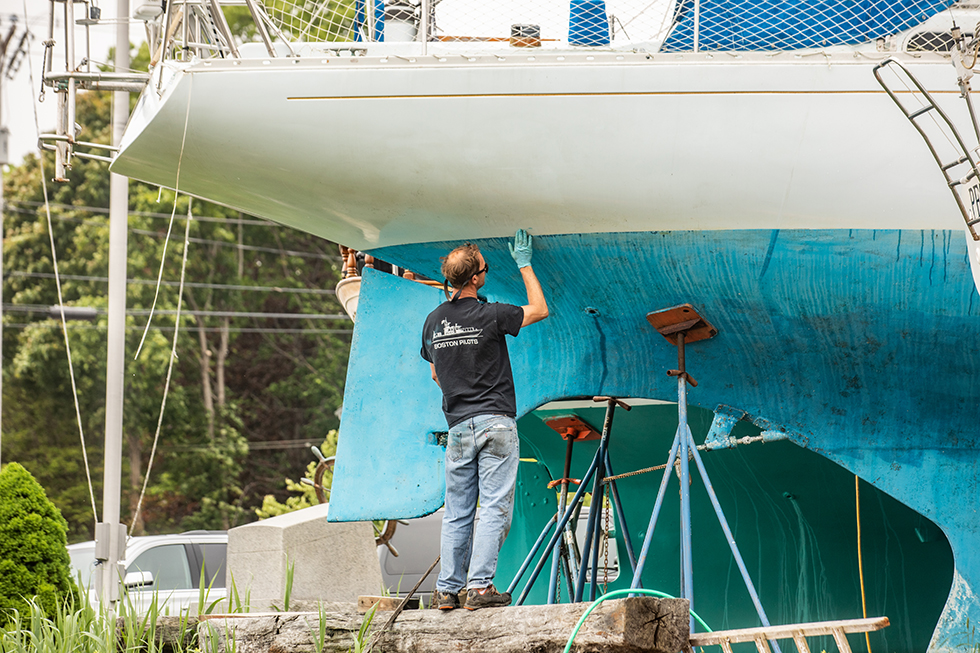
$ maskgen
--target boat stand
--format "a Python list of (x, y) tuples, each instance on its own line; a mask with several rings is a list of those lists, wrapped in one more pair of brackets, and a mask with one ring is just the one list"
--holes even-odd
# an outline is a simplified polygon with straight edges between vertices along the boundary
[[(681, 526), (681, 540), (680, 547), (682, 562), (681, 597), (689, 599), (692, 611), (694, 606), (693, 587), (692, 540), (690, 504), (690, 460), (694, 460), (719, 522), (723, 530), (743, 579), (763, 626), (767, 628), (771, 626), (748, 572), (705, 468), (690, 430), (687, 415), (687, 385), (698, 386), (696, 381), (686, 370), (685, 345), (710, 338), (717, 334), (717, 330), (699, 315), (692, 305), (686, 304), (648, 314), (647, 319), (666, 339), (678, 348), (678, 369), (666, 373), (678, 378), (678, 425), (631, 584), (631, 589), (638, 588), (668, 484), (676, 462), (680, 482)], [(778, 642), (771, 640), (774, 651), (780, 653)], [(694, 622), (692, 617), (690, 631), (694, 633)]]
[[(639, 556), (635, 555), (611, 465), (608, 446), (616, 407), (631, 408), (616, 397), (595, 397), (595, 401), (606, 401), (607, 409), (598, 448), (587, 471), (570, 503), (565, 506), (569, 484), (578, 482), (569, 478), (572, 449), (575, 439), (590, 439), (582, 429), (592, 429), (576, 418), (564, 418), (569, 422), (556, 429), (568, 441), (563, 478), (550, 482), (549, 487), (562, 486), (558, 511), (545, 526), (508, 589), (512, 594), (555, 524), (557, 526), (544, 551), (551, 551), (552, 566), (549, 590), (549, 604), (555, 601), (559, 574), (563, 573), (574, 588), (573, 602), (583, 601), (587, 569), (591, 569), (590, 601), (596, 598), (601, 529), (599, 513), (603, 508), (603, 486), (608, 484), (617, 519), (622, 530), (633, 573), (630, 589), (642, 588), (641, 579), (668, 484), (675, 468), (680, 481), (680, 507), (681, 597), (689, 600), (693, 610), (693, 551), (690, 494), (690, 461), (694, 461), (763, 627), (771, 627), (701, 458), (689, 426), (687, 412), (687, 386), (697, 387), (697, 382), (686, 370), (686, 345), (714, 337), (718, 331), (689, 304), (648, 313), (647, 319), (677, 350), (679, 368), (668, 370), (667, 375), (678, 377), (678, 424)], [(572, 522), (577, 517), (585, 491), (591, 480), (593, 497), (580, 564), (578, 559)], [(542, 554), (515, 604), (523, 603), (549, 557)], [(778, 642), (770, 640), (774, 651), (780, 653)], [(693, 617), (690, 628), (694, 631)]]
[[(566, 450), (565, 477), (549, 484), (551, 488), (561, 483), (562, 489), (557, 513), (546, 525), (508, 588), (508, 593), (513, 593), (531, 562), (538, 553), (553, 524), (558, 524), (545, 549), (552, 555), (542, 555), (514, 605), (522, 605), (550, 556), (553, 560), (549, 589), (549, 604), (556, 599), (559, 570), (564, 570), (570, 587), (574, 587), (573, 602), (582, 601), (586, 579), (585, 569), (591, 568), (590, 600), (595, 600), (599, 581), (597, 570), (601, 541), (602, 523), (598, 516), (604, 508), (602, 498), (604, 480), (611, 466), (608, 447), (615, 410), (618, 406), (630, 411), (630, 406), (616, 397), (594, 397), (594, 401), (607, 403), (607, 408), (598, 448), (583, 479), (579, 482), (569, 478), (572, 447), (577, 436), (575, 425), (569, 426), (567, 432), (562, 434), (569, 442)], [(580, 565), (572, 522), (577, 519), (585, 493), (591, 480), (593, 484), (593, 500), (589, 515)], [(611, 491), (613, 507), (625, 537), (629, 539), (625, 516), (617, 491)], [(570, 503), (566, 504), (568, 485), (576, 482), (580, 484)], [(634, 571), (636, 562), (631, 543), (627, 543), (627, 548)], [(592, 431), (584, 422), (579, 422), (587, 430)]]

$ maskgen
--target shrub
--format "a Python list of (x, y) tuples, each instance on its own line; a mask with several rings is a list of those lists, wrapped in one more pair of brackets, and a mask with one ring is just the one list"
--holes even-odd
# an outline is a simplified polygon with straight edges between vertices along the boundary
[(49, 615), (55, 615), (62, 601), (76, 598), (77, 591), (70, 575), (70, 562), (66, 547), (67, 523), (58, 510), (46, 496), (44, 490), (27, 470), (17, 463), (10, 463), (0, 470), (0, 625), (6, 624), (14, 617), (14, 609), (22, 614), (29, 613), (31, 599)]

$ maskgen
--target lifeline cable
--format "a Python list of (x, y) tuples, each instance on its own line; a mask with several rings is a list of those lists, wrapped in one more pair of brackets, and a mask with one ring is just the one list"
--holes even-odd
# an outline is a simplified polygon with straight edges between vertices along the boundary
[[(187, 219), (185, 225), (185, 233), (173, 339), (158, 421), (143, 483), (134, 513), (131, 521), (128, 535), (131, 537), (138, 521), (149, 480), (161, 430), (172, 375), (173, 363), (177, 356), (176, 350), (178, 338), (180, 333), (179, 326), (186, 269), (187, 255), (190, 240), (189, 233), (192, 220), (192, 201), (189, 196)], [(179, 177), (186, 138), (194, 76), (190, 76), (187, 105), (185, 111), (185, 119), (175, 178), (174, 201), (160, 266), (154, 298), (142, 337), (134, 359), (138, 358), (151, 324), (161, 285), (167, 247), (174, 222), (179, 194)]]
[[(856, 513), (857, 537), (857, 547), (860, 587), (861, 589), (861, 597), (863, 617), (866, 619), (867, 615), (862, 555), (861, 536), (860, 504), (859, 489), (859, 477), (855, 474), (855, 491)], [(867, 651), (871, 653), (869, 632), (865, 632)]]
[(182, 295), (186, 269), (187, 255), (189, 244), (189, 234), (191, 222), (191, 198), (189, 198), (188, 209), (188, 218), (185, 225), (185, 234), (180, 281), (181, 286), (178, 295), (177, 310), (171, 351), (158, 420), (144, 480), (130, 527), (129, 536), (131, 536), (140, 515), (143, 500), (148, 484), (161, 430), (164, 413), (170, 385), (174, 361), (177, 357), (177, 343), (179, 334), (180, 314), (182, 303)]
[[(164, 244), (154, 297), (145, 328), (135, 355), (134, 360), (138, 358), (144, 344), (146, 336), (150, 328), (157, 302), (161, 285), (167, 249), (173, 227), (179, 194), (179, 184), (182, 159), (185, 146), (186, 138), (193, 87), (193, 74), (189, 82), (187, 102), (181, 144), (177, 164), (174, 190), (175, 194), (172, 211)], [(191, 222), (190, 205), (189, 201), (187, 224)], [(185, 234), (185, 254), (189, 236)]]
[[(63, 300), (56, 249), (54, 239), (43, 161), (44, 151), (40, 149), (38, 159), (38, 163), (41, 174), (42, 193), (45, 201), (45, 209), (56, 287), (68, 362), (74, 405), (79, 432), (84, 464), (93, 514), (94, 522), (99, 523), (88, 459), (75, 379)], [(40, 139), (39, 117), (36, 103), (32, 101), (36, 133)], [(35, 83), (33, 65), (30, 57), (27, 57), (32, 88)], [(25, 25), (29, 23), (29, 17), (26, 0), (23, 0)]]

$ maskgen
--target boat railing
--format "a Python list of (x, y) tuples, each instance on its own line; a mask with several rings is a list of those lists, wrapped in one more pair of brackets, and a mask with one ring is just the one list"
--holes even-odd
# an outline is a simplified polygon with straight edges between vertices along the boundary
[[(586, 58), (599, 51), (655, 53), (670, 52), (810, 51), (874, 44), (936, 16), (950, 5), (950, 0), (883, 0), (871, 4), (843, 0), (815, 3), (798, 0), (498, 0), (169, 0), (163, 3), (149, 0), (135, 7), (133, 17), (145, 23), (153, 70), (163, 61), (193, 64), (202, 60), (296, 58), (335, 53), (378, 56), (379, 60), (415, 62), (414, 56), (462, 57), (470, 62), (485, 54), (506, 62), (509, 54), (525, 54), (508, 61), (534, 62), (534, 52), (582, 53)], [(75, 150), (75, 91), (81, 89), (134, 92), (146, 86), (149, 74), (131, 71), (102, 72), (92, 67), (88, 30), (101, 19), (96, 0), (51, 0), (53, 7), (61, 6), (67, 28), (63, 42), (55, 41), (54, 10), (51, 14), (50, 37), (45, 43), (44, 84), (58, 93), (60, 110), (56, 134), (43, 138), (45, 148), (57, 150), (55, 178), (63, 179), (73, 156), (83, 156)], [(163, 94), (164, 74), (156, 75), (154, 90)], [(107, 156), (88, 154), (93, 158), (111, 158), (113, 151), (107, 147)], [(978, 0), (964, 0), (964, 7), (975, 7)], [(63, 56), (63, 66), (52, 65)]]
[[(308, 49), (337, 50), (337, 44), (363, 44), (382, 51), (422, 54), (513, 51), (517, 48), (552, 50), (585, 49), (635, 50), (648, 52), (778, 51), (815, 49), (872, 44), (919, 24), (950, 6), (950, 0), (884, 0), (869, 7), (866, 3), (748, 0), (247, 0), (171, 0), (159, 31), (165, 44), (162, 50), (177, 59), (238, 56), (234, 41), (242, 37), (231, 35), (224, 12), (248, 10), (254, 24), (255, 40), (264, 43), (267, 57), (283, 56), (276, 43), (303, 43)], [(977, 0), (963, 0), (962, 7), (973, 7)], [(300, 54), (289, 46), (287, 56)]]

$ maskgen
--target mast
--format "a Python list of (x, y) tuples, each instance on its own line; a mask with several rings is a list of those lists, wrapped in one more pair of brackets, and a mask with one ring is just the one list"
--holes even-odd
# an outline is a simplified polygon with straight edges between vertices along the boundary
[[(125, 552), (126, 538), (125, 527), (120, 522), (120, 501), (122, 465), (122, 431), (125, 353), (125, 327), (128, 242), (128, 178), (110, 172), (110, 208), (108, 312), (105, 450), (102, 523), (96, 527), (97, 550), (105, 555), (105, 562), (100, 566), (99, 595), (102, 601), (113, 606), (119, 597), (119, 582), (123, 571), (118, 564)], [(124, 72), (129, 66), (129, 0), (117, 0), (115, 72)], [(117, 89), (113, 94), (113, 145), (119, 147), (129, 115), (129, 92)]]

